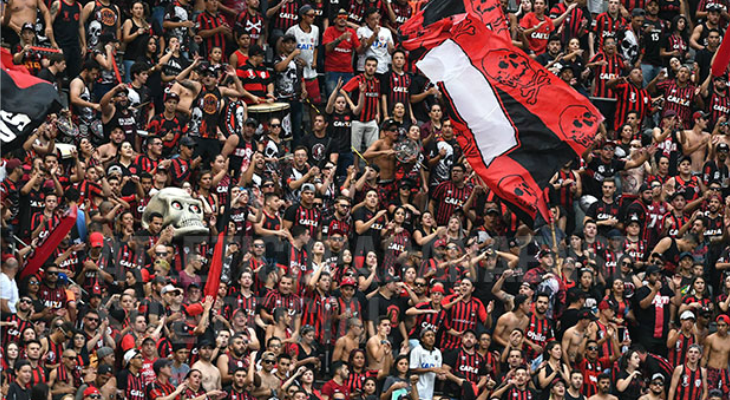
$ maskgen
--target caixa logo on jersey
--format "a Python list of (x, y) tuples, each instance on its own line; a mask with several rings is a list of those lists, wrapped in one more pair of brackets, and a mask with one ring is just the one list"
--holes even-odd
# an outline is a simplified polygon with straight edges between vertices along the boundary
[(5, 147), (6, 146), (12, 145), (30, 124), (32, 122), (29, 116), (25, 114), (8, 112), (4, 110), (0, 110), (0, 139)]

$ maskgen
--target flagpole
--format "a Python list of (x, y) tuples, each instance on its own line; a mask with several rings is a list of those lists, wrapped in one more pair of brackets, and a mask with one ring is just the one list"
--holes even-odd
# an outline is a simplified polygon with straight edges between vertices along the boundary
[(562, 272), (562, 264), (560, 259), (558, 256), (558, 249), (556, 237), (556, 230), (554, 218), (550, 223), (552, 239), (553, 243), (553, 251), (555, 255), (556, 268), (558, 272), (559, 278), (561, 280), (563, 279)]

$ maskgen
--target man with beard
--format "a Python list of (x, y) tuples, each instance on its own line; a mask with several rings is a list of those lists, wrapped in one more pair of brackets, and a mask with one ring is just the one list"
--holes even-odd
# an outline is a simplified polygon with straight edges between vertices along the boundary
[(301, 186), (301, 194), (299, 203), (295, 203), (286, 210), (283, 222), (283, 227), (293, 233), (292, 228), (299, 226), (306, 228), (312, 237), (316, 237), (321, 221), (321, 213), (318, 209), (314, 207), (315, 189), (314, 185), (310, 183), (306, 183)]
[(525, 330), (525, 338), (532, 344), (531, 348), (533, 357), (529, 357), (533, 359), (537, 357), (539, 349), (543, 349), (546, 343), (555, 339), (554, 328), (554, 322), (546, 317), (550, 302), (550, 295), (545, 292), (539, 292), (535, 298), (535, 312), (529, 315), (529, 322)]
[(638, 399), (640, 400), (662, 400), (664, 392), (665, 380), (664, 376), (659, 373), (655, 373), (651, 378), (649, 385), (649, 391), (645, 394)]
[(646, 271), (646, 277), (647, 285), (643, 286), (636, 291), (634, 299), (638, 307), (635, 308), (636, 318), (640, 327), (636, 330), (637, 336), (635, 341), (646, 347), (648, 351), (662, 356), (667, 354), (667, 338), (669, 330), (669, 322), (675, 319), (676, 307), (671, 300), (675, 294), (670, 288), (663, 284), (661, 277), (660, 269), (654, 265), (650, 265)]
[(301, 312), (301, 299), (297, 294), (293, 293), (294, 283), (294, 277), (290, 275), (283, 275), (280, 279), (278, 289), (270, 291), (266, 296), (263, 302), (260, 312), (262, 321), (267, 324), (274, 323), (273, 313), (275, 308), (287, 308), (292, 315), (292, 319), (294, 323), (292, 327), (293, 331), (298, 332), (301, 322), (299, 315)]
[(214, 344), (205, 339), (200, 342), (198, 347), (199, 351), (199, 360), (192, 365), (190, 368), (200, 370), (203, 376), (202, 383), (203, 388), (208, 392), (222, 389), (221, 380), (221, 372), (211, 363)]
[[(444, 366), (448, 371), (465, 379), (475, 385), (478, 384), (481, 377), (487, 374), (486, 368), (487, 364), (483, 357), (476, 351), (477, 335), (474, 330), (468, 329), (462, 333), (460, 346), (444, 354)], [(461, 388), (449, 383), (446, 389), (446, 393), (451, 393), (453, 397), (458, 397), (461, 392)]]
[(147, 144), (147, 153), (143, 155), (139, 155), (135, 161), (139, 169), (154, 174), (157, 166), (164, 154), (170, 154), (178, 142), (182, 135), (186, 134), (188, 129), (188, 119), (182, 114), (177, 112), (177, 107), (181, 98), (176, 92), (167, 92), (164, 97), (164, 107), (163, 111), (152, 118), (147, 126), (148, 135)]
[(709, 387), (722, 389), (725, 397), (728, 397), (730, 379), (728, 371), (728, 359), (730, 355), (730, 340), (728, 340), (728, 328), (730, 325), (730, 317), (725, 315), (721, 315), (716, 318), (717, 326), (717, 332), (710, 335), (704, 340), (704, 353), (702, 363), (707, 367), (707, 383)]
[(59, 318), (50, 329), (48, 335), (40, 339), (42, 346), (42, 350), (41, 351), (43, 360), (44, 368), (51, 370), (58, 366), (61, 362), (62, 355), (65, 345), (73, 336), (73, 325), (69, 322), (63, 322)]
[(51, 393), (53, 396), (69, 394), (75, 394), (82, 383), (81, 370), (77, 368), (77, 352), (71, 349), (67, 349), (63, 351), (59, 366), (50, 372), (48, 380), (48, 385), (51, 389)]
[(589, 400), (618, 400), (618, 397), (610, 394), (611, 386), (611, 376), (605, 373), (603, 373), (598, 376), (598, 382), (597, 386), (598, 392), (587, 399)]
[(255, 378), (255, 356), (256, 352), (252, 352), (248, 362), (249, 366), (247, 368), (237, 367), (234, 371), (231, 385), (223, 389), (227, 395), (226, 400), (253, 400), (251, 394), (246, 390), (249, 385), (258, 386), (254, 384)]
[[(684, 129), (690, 129), (690, 125), (693, 121), (692, 114), (692, 107), (695, 102), (700, 106), (702, 105), (702, 100), (694, 85), (690, 81), (691, 72), (688, 66), (682, 65), (676, 74), (676, 79), (659, 79), (649, 82), (647, 89), (651, 95), (662, 94), (664, 99), (663, 108), (664, 112), (670, 110), (675, 111), (683, 125)], [(656, 81), (661, 81), (658, 85)]]
[(121, 127), (124, 133), (125, 138), (123, 139), (133, 144), (137, 141), (137, 121), (132, 110), (130, 109), (129, 90), (125, 84), (119, 84), (106, 93), (100, 102), (101, 110), (101, 121), (104, 126), (104, 131), (105, 137), (109, 138), (112, 128)]
[(652, 206), (653, 200), (653, 189), (647, 184), (645, 183), (641, 185), (639, 192), (639, 197), (626, 208), (622, 221), (635, 221), (639, 223), (641, 227), (645, 227), (647, 229), (642, 229), (640, 235), (641, 239), (647, 241), (649, 238), (649, 230), (647, 226), (647, 220), (652, 217), (649, 214), (649, 207)]
[[(219, 371), (220, 371), (222, 384), (227, 385), (232, 383), (236, 384), (235, 372), (241, 371), (246, 372), (249, 364), (249, 360), (247, 357), (247, 345), (243, 340), (249, 341), (242, 333), (236, 333), (229, 341), (228, 350), (219, 356), (216, 364)], [(244, 385), (241, 385), (242, 390)], [(236, 371), (233, 373), (230, 371)]]
[(70, 306), (67, 297), (66, 292), (64, 287), (58, 284), (58, 280), (59, 268), (53, 265), (46, 268), (38, 295), (39, 299), (44, 303), (45, 307), (51, 309), (51, 314), (54, 316), (65, 316), (67, 311), (71, 319), (74, 320), (76, 312), (75, 306)]
[[(642, 165), (649, 159), (650, 152), (645, 151), (644, 149), (640, 150), (639, 157), (624, 161), (615, 158), (615, 144), (607, 140), (602, 143), (597, 158), (589, 151), (585, 158), (588, 165), (586, 169), (592, 173), (593, 177), (584, 181), (584, 194), (589, 194), (599, 198), (602, 181), (613, 179), (619, 171), (623, 171), (632, 169)], [(597, 136), (594, 143), (601, 143), (602, 139)]]
[[(29, 327), (32, 327), (32, 323), (30, 319), (33, 311), (33, 301), (28, 295), (21, 295), (16, 306), (17, 312), (9, 315), (8, 317), (4, 318), (4, 322), (11, 325), (2, 331), (2, 337), (3, 343), (8, 343), (13, 342), (18, 343), (20, 340), (22, 332)], [(7, 293), (3, 287), (3, 294)], [(5, 263), (7, 263), (11, 260), (6, 260)], [(15, 269), (17, 272), (17, 267)]]
[[(635, 67), (631, 71), (627, 77), (618, 77), (611, 79), (606, 83), (607, 87), (613, 89), (615, 93), (617, 101), (614, 122), (614, 130), (618, 133), (621, 125), (628, 122), (629, 112), (637, 113), (636, 124), (641, 127), (642, 121), (654, 111), (651, 104), (652, 100), (647, 90), (642, 86), (643, 82), (643, 76), (641, 68)], [(632, 26), (635, 20), (640, 17), (636, 17), (632, 19)]]
[(324, 400), (334, 400), (336, 394), (344, 394), (346, 399), (350, 399), (350, 394), (348, 386), (346, 383), (349, 375), (349, 369), (347, 364), (340, 361), (334, 361), (331, 367), (333, 374), (333, 378), (325, 383), (321, 390), (322, 398)]
[(694, 400), (706, 399), (708, 387), (707, 382), (707, 370), (699, 365), (702, 354), (702, 347), (698, 344), (694, 344), (689, 347), (687, 354), (686, 362), (675, 367), (671, 381), (669, 392), (667, 399)]
[(534, 390), (529, 388), (528, 385), (530, 380), (529, 375), (525, 366), (521, 365), (513, 369), (513, 376), (503, 382), (502, 385), (494, 390), (491, 396), (492, 399), (511, 400), (532, 400), (537, 398), (537, 395)]
[(105, 319), (100, 325), (100, 317), (98, 312), (94, 309), (89, 309), (83, 317), (82, 322), (83, 329), (82, 331), (86, 338), (88, 343), (92, 343), (94, 347), (89, 351), (95, 351), (100, 349), (105, 346), (115, 347), (116, 345), (115, 341), (110, 334), (108, 319)]
[(586, 400), (586, 396), (582, 393), (583, 385), (583, 376), (579, 370), (575, 369), (571, 371), (569, 384), (565, 394), (565, 400)]
[[(707, 88), (707, 79), (715, 79), (720, 78), (725, 81), (728, 79), (722, 76), (720, 77), (710, 78), (710, 68), (712, 64), (712, 60), (719, 47), (723, 35), (717, 28), (711, 28), (706, 31), (706, 44), (703, 49), (696, 52), (695, 59), (700, 67), (700, 82), (703, 82), (701, 86), (702, 88), (701, 94), (705, 99), (708, 97)], [(714, 104), (710, 102), (709, 105), (708, 109), (713, 116), (711, 120), (713, 128), (717, 120), (716, 115), (718, 110), (714, 109)], [(722, 97), (726, 98), (724, 91), (727, 82), (725, 82), (723, 89)], [(724, 112), (726, 116), (729, 110), (726, 108)], [(727, 102), (723, 105), (727, 108)]]
[(293, 163), (282, 172), (282, 180), (286, 186), (286, 199), (292, 202), (296, 202), (299, 198), (305, 184), (313, 182), (314, 178), (318, 177), (320, 173), (319, 167), (308, 165), (308, 155), (307, 148), (303, 146), (297, 146), (293, 152)]
[(90, 247), (86, 258), (83, 262), (83, 267), (77, 278), (77, 283), (83, 287), (83, 289), (90, 293), (95, 292), (100, 293), (102, 287), (113, 282), (114, 278), (106, 269), (111, 267), (105, 257), (102, 257), (102, 250), (104, 246), (104, 237), (102, 233), (98, 232), (92, 232), (89, 236), (89, 243)]
[(407, 316), (415, 316), (415, 323), (409, 333), (409, 338), (421, 337), (424, 330), (432, 330), (435, 332), (440, 332), (447, 317), (447, 313), (442, 304), (445, 292), (442, 283), (436, 282), (431, 286), (430, 293), (430, 301), (419, 303), (405, 311)]
[[(666, 196), (673, 209), (663, 216), (662, 231), (662, 236), (666, 235), (671, 239), (679, 236), (679, 231), (689, 220), (689, 216), (685, 214), (685, 209), (687, 202), (684, 192), (677, 190), (673, 194)], [(689, 162), (686, 158), (681, 164), (680, 169), (689, 169)], [(659, 243), (666, 241), (667, 237), (664, 237)], [(670, 181), (679, 177), (679, 176), (671, 178)]]
[(253, 394), (257, 398), (263, 398), (276, 397), (276, 392), (280, 389), (282, 382), (274, 373), (274, 369), (276, 361), (276, 355), (272, 352), (266, 351), (261, 358), (261, 370), (257, 373), (261, 380), (261, 385), (257, 387)]
[(47, 378), (47, 374), (44, 368), (41, 364), (42, 345), (41, 345), (40, 341), (34, 339), (26, 342), (25, 351), (27, 360), (30, 364), (31, 370), (30, 385), (31, 387), (37, 384), (46, 382)]
[(146, 394), (144, 380), (141, 374), (141, 370), (143, 366), (144, 361), (142, 353), (135, 349), (130, 349), (124, 354), (123, 361), (126, 368), (121, 370), (117, 375), (117, 386), (121, 393), (122, 400), (146, 400)]

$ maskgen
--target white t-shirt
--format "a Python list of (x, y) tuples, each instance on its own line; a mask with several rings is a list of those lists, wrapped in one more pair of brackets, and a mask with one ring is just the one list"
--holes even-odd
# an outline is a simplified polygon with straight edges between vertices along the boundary
[[(420, 344), (412, 350), (410, 356), (410, 369), (421, 368), (441, 367), (443, 363), (443, 359), (441, 351), (435, 347), (432, 351), (425, 350)], [(417, 388), (420, 400), (431, 400), (433, 396), (436, 374), (432, 372), (427, 372), (429, 373), (420, 374), (417, 384)]]
[[(373, 42), (371, 46), (367, 48), (365, 52), (359, 56), (357, 66), (358, 71), (364, 71), (365, 60), (369, 57), (372, 56), (378, 59), (378, 64), (376, 73), (383, 74), (390, 70), (391, 57), (388, 51), (388, 42), (393, 46), (394, 42), (390, 30), (381, 26), (377, 39)], [(357, 29), (357, 35), (360, 41), (366, 41), (375, 33), (366, 25), (365, 25)]]
[(303, 70), (303, 77), (306, 79), (313, 79), (317, 77), (317, 72), (311, 67), (314, 60), (314, 51), (319, 44), (319, 28), (313, 24), (309, 33), (303, 31), (298, 23), (290, 28), (286, 32), (286, 34), (291, 34), (295, 36), (297, 43), (297, 48), (300, 49), (301, 53), (298, 58), (304, 60), (306, 64)]
[(16, 306), (19, 300), (19, 293), (18, 288), (14, 279), (12, 280), (4, 273), (0, 273), (0, 299), (7, 300), (9, 309), (10, 309), (11, 313), (17, 313)]

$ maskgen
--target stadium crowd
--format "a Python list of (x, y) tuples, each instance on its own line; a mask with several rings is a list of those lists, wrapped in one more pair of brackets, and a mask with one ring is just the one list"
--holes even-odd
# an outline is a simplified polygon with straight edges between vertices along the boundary
[[(2, 41), (16, 62), (55, 86), (66, 108), (47, 117), (18, 150), (3, 155), (1, 193), (0, 394), (9, 400), (429, 400), (433, 399), (570, 400), (730, 400), (730, 318), (730, 101), (727, 76), (711, 77), (710, 66), (730, 20), (727, 0), (501, 0), (514, 44), (594, 103), (606, 118), (594, 143), (580, 158), (565, 164), (550, 182), (550, 210), (556, 222), (526, 224), (484, 185), (462, 154), (443, 93), (417, 69), (412, 56), (400, 46), (397, 29), (424, 4), (405, 0), (8, 0), (3, 4)], [(79, 208), (77, 222), (37, 273), (22, 274), (28, 262), (73, 207)], [(216, 240), (221, 231), (226, 237), (218, 296), (204, 296)], [(209, 235), (180, 235), (192, 223), (172, 211), (186, 207), (202, 221)], [(156, 193), (172, 192), (169, 207), (145, 213)]]

